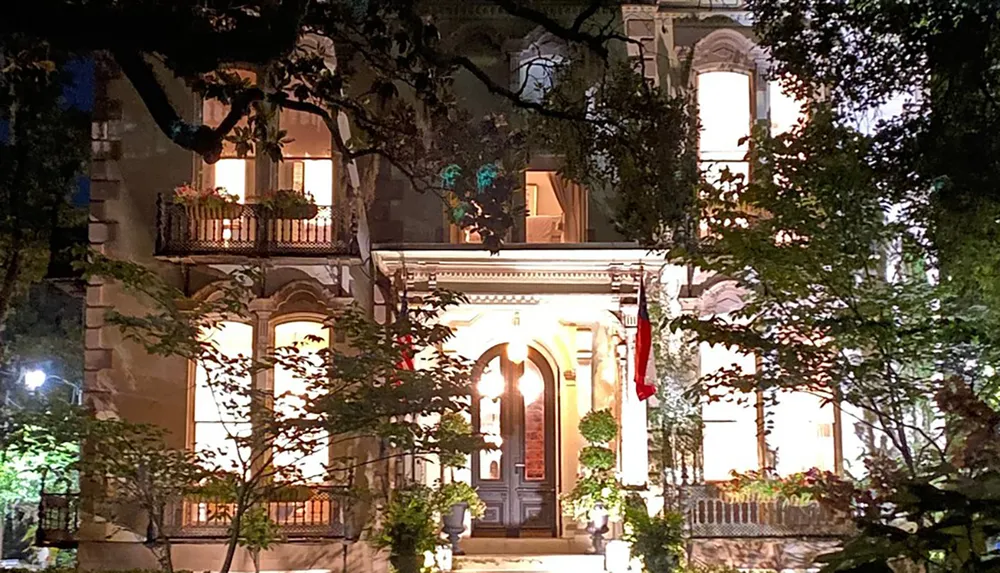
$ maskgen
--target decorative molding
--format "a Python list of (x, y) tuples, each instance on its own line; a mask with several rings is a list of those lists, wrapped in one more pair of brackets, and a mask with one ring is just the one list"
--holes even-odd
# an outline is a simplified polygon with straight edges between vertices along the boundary
[(533, 304), (537, 304), (541, 301), (540, 297), (531, 295), (497, 294), (475, 294), (466, 296), (470, 304), (497, 305), (505, 305), (516, 304), (520, 305)]
[(692, 70), (696, 72), (721, 71), (740, 71), (750, 74), (754, 74), (767, 66), (767, 59), (764, 51), (749, 38), (739, 31), (732, 28), (720, 28), (713, 31), (693, 46), (683, 46), (678, 48), (679, 59), (684, 60), (693, 48), (694, 54), (692, 65)]

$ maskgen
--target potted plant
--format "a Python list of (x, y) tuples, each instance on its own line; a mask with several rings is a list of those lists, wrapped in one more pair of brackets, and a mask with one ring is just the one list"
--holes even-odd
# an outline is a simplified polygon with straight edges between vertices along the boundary
[(257, 202), (267, 217), (275, 219), (294, 219), (303, 220), (315, 218), (318, 214), (318, 208), (311, 194), (290, 189), (281, 189), (267, 192), (259, 198)]
[(485, 506), (475, 489), (467, 483), (454, 481), (450, 483), (440, 485), (435, 493), (437, 506), (442, 515), (443, 531), (448, 535), (453, 555), (463, 555), (464, 553), (459, 546), (459, 536), (465, 529), (465, 517), (467, 511), (473, 519), (484, 516)]
[(380, 514), (380, 521), (371, 538), (374, 547), (388, 550), (390, 563), (398, 573), (419, 573), (422, 568), (425, 552), (434, 550), (439, 543), (438, 530), (434, 517), (437, 508), (433, 489), (420, 484), (411, 484), (392, 491), (388, 500)]
[(173, 202), (179, 205), (184, 205), (190, 219), (236, 219), (241, 217), (243, 207), (240, 203), (239, 195), (228, 193), (224, 187), (201, 189), (185, 184), (174, 189)]
[(447, 468), (450, 473), (450, 483), (439, 484), (435, 493), (437, 506), (441, 514), (443, 525), (442, 531), (448, 535), (454, 556), (464, 554), (459, 545), (459, 539), (465, 528), (465, 516), (467, 511), (473, 519), (481, 517), (485, 511), (485, 506), (474, 489), (468, 483), (456, 481), (455, 470), (466, 466), (467, 456), (463, 452), (468, 450), (466, 442), (470, 439), (476, 439), (468, 422), (463, 416), (455, 413), (442, 414), (437, 430), (439, 443), (442, 447), (439, 457), (443, 469)]
[(587, 530), (591, 535), (594, 553), (602, 554), (604, 550), (604, 535), (608, 530), (608, 523), (610, 519), (619, 520), (624, 502), (621, 485), (614, 473), (615, 455), (608, 445), (617, 436), (617, 423), (608, 409), (590, 412), (581, 420), (579, 427), (581, 434), (590, 444), (580, 452), (580, 464), (583, 470), (574, 487), (569, 493), (563, 496), (564, 507), (579, 521), (587, 522)]

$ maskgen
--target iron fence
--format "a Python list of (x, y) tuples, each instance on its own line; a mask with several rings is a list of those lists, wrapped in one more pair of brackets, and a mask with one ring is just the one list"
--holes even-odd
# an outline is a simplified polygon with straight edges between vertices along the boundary
[(783, 500), (765, 501), (746, 501), (728, 500), (714, 486), (710, 485), (684, 486), (685, 512), (691, 538), (778, 537), (837, 537), (849, 534), (854, 526), (848, 515), (835, 512), (815, 502), (793, 504)]
[[(336, 538), (345, 537), (345, 523), (347, 503), (347, 492), (346, 488), (316, 487), (312, 488), (293, 488), (286, 494), (275, 494), (269, 501), (263, 503), (271, 520), (279, 526), (286, 538)], [(236, 506), (227, 501), (207, 496), (190, 496), (169, 505), (166, 509), (164, 517), (164, 533), (170, 538), (201, 537), (226, 537)]]

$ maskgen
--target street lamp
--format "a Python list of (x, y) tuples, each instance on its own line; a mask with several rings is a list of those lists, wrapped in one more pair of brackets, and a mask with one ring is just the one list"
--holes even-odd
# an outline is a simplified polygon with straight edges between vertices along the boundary
[(36, 391), (42, 387), (48, 380), (54, 380), (68, 386), (72, 389), (72, 395), (71, 399), (73, 404), (78, 405), (82, 405), (82, 389), (79, 385), (60, 377), (46, 374), (43, 370), (36, 369), (25, 372), (24, 377), (24, 385), (31, 391)]

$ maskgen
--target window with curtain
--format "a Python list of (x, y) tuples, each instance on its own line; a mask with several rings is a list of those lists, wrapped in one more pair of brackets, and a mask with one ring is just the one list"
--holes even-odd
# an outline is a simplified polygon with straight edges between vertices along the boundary
[[(235, 144), (224, 140), (223, 145), (222, 158), (214, 164), (203, 164), (202, 175), (202, 185), (207, 188), (224, 187), (228, 193), (238, 195), (243, 202), (251, 194), (254, 186), (254, 156), (250, 154), (244, 158), (237, 157)], [(205, 99), (202, 103), (202, 109), (203, 121), (206, 125), (214, 127), (219, 125), (230, 111), (230, 106), (214, 99)], [(252, 83), (256, 81), (256, 73), (246, 70), (236, 70), (239, 76), (248, 80)], [(247, 127), (247, 121), (245, 117), (237, 123), (237, 127)]]
[[(279, 364), (274, 367), (274, 410), (289, 419), (309, 419), (304, 409), (308, 399), (316, 394), (317, 390), (311, 387), (311, 380), (323, 374), (326, 368), (320, 351), (329, 347), (329, 330), (321, 322), (313, 320), (303, 320), (277, 324), (274, 329), (274, 349), (297, 349), (297, 363), (306, 369), (301, 375)], [(312, 482), (324, 482), (329, 463), (329, 448), (328, 437), (321, 432), (307, 437), (309, 447), (307, 452), (281, 452), (282, 444), (277, 444), (278, 450), (274, 457), (274, 464), (281, 466), (295, 466), (305, 479)]]
[(284, 109), (279, 114), (279, 129), (285, 131), (288, 141), (283, 148), (283, 160), (278, 167), (279, 188), (301, 191), (312, 195), (317, 205), (328, 206), (333, 204), (334, 172), (334, 163), (332, 159), (332, 136), (325, 122), (316, 115), (300, 111)]
[[(218, 464), (227, 469), (245, 469), (246, 463), (250, 458), (250, 452), (244, 449), (238, 451), (233, 439), (249, 436), (250, 424), (247, 418), (249, 402), (249, 388), (252, 383), (251, 376), (216, 367), (211, 364), (199, 363), (196, 367), (194, 390), (194, 446), (197, 451), (214, 453)], [(236, 322), (222, 322), (215, 328), (203, 334), (203, 341), (212, 344), (225, 359), (236, 361), (253, 359), (253, 330), (250, 325)]]
[(555, 171), (525, 171), (525, 239), (527, 243), (578, 243), (586, 241), (587, 205), (586, 190), (580, 185), (561, 177)]

